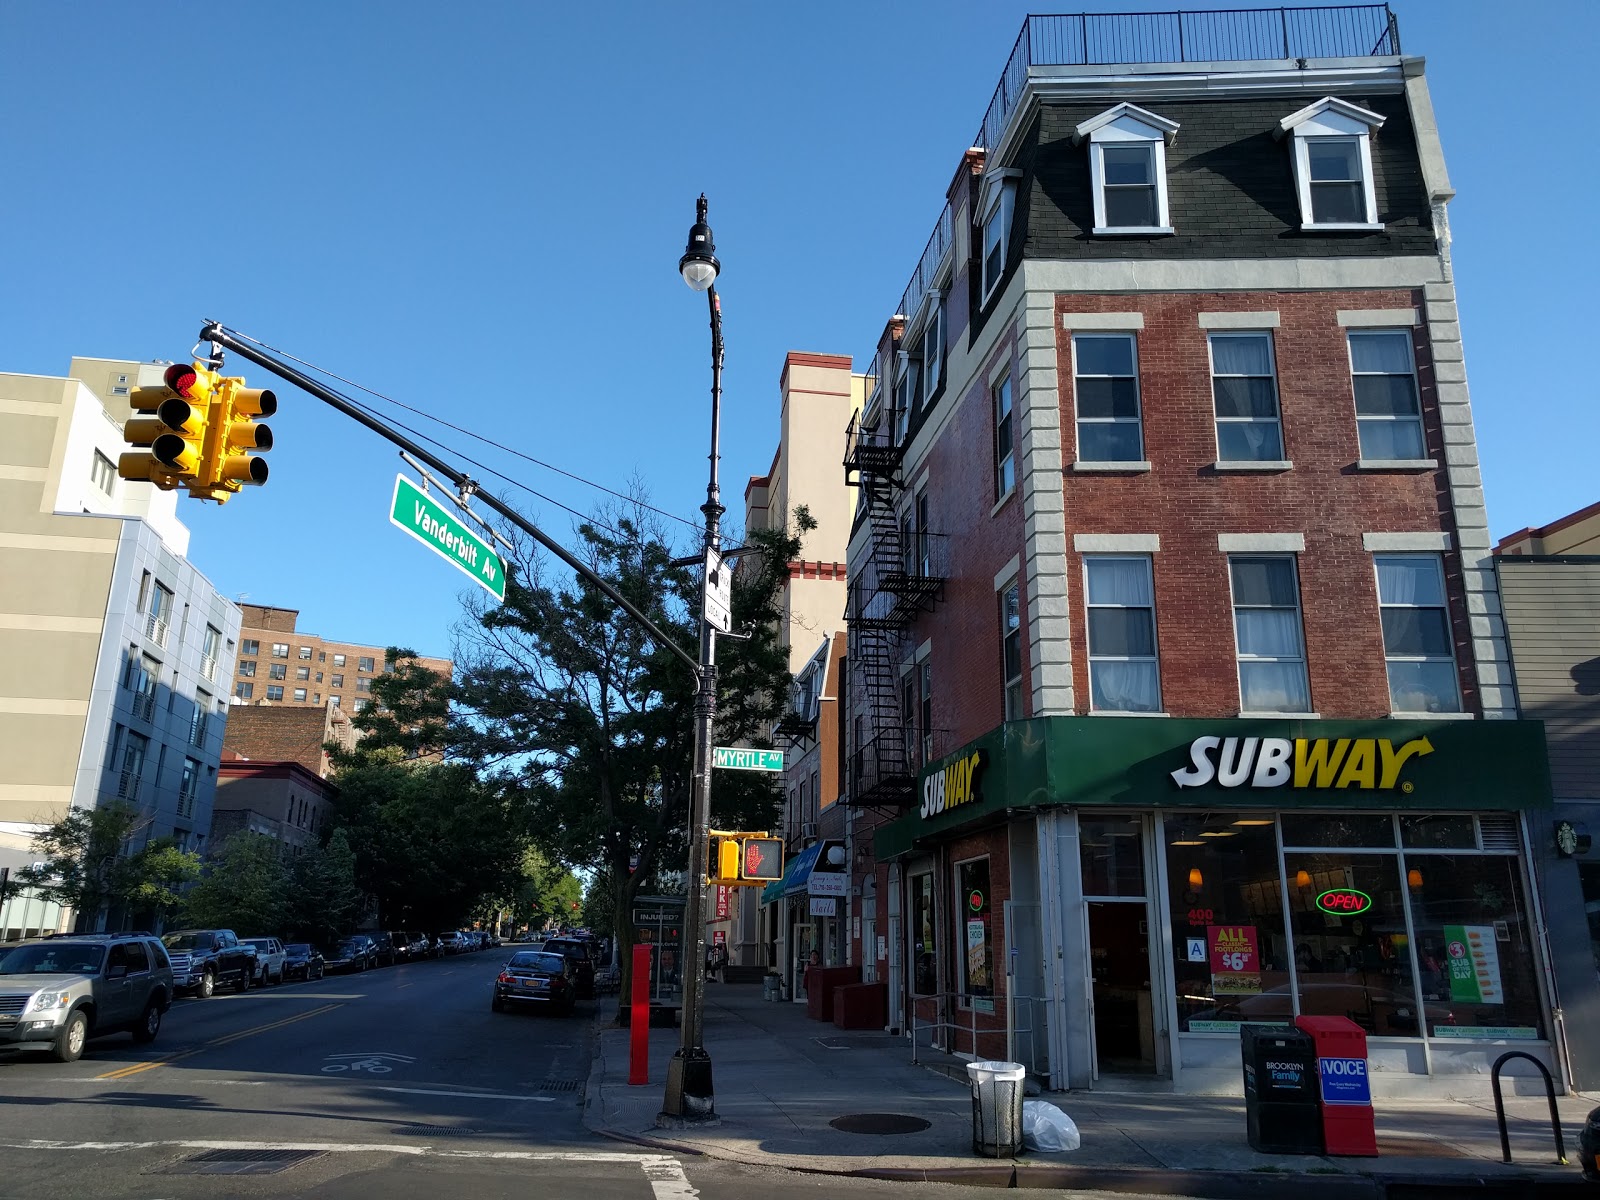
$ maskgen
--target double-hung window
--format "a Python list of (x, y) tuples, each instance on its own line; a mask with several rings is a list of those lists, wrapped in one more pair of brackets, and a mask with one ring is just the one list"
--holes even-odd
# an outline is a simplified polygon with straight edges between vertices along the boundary
[(1165, 165), (1165, 146), (1178, 130), (1178, 124), (1130, 104), (1120, 104), (1077, 126), (1076, 141), (1088, 140), (1094, 212), (1094, 234), (1099, 236), (1172, 234), (1169, 212)]
[(1242, 712), (1309, 713), (1310, 698), (1295, 558), (1291, 555), (1237, 555), (1229, 558)]
[(1425, 451), (1411, 334), (1405, 329), (1387, 330), (1351, 330), (1347, 334), (1358, 431), (1360, 459), (1370, 461), (1413, 461), (1425, 459)]
[(1237, 333), (1213, 333), (1209, 339), (1219, 462), (1282, 461), (1284, 455), (1271, 335), (1263, 332)]
[(1292, 166), (1297, 187), (1302, 229), (1308, 231), (1379, 230), (1370, 141), (1372, 134), (1384, 124), (1384, 116), (1337, 98), (1327, 97), (1285, 118), (1279, 124), (1280, 135), (1291, 137)]
[(927, 303), (930, 307), (922, 339), (922, 397), (925, 402), (938, 389), (942, 376), (942, 361), (944, 350), (944, 332), (945, 312), (942, 292), (930, 291)]
[(1004, 698), (1004, 721), (1020, 720), (1024, 715), (1022, 707), (1022, 667), (1020, 609), (1020, 584), (1014, 580), (1001, 595), (1000, 608), (1001, 630), (1001, 652)]
[(903, 351), (899, 356), (899, 375), (895, 392), (895, 407), (894, 436), (896, 445), (903, 444), (908, 433), (911, 417), (918, 398), (921, 362)]
[(277, 659), (287, 659), (289, 648), (287, 644), (275, 643), (271, 647), (271, 657)]
[(1151, 560), (1144, 556), (1093, 555), (1084, 558), (1091, 707), (1098, 712), (1156, 712), (1161, 710)]
[(283, 699), (284, 687), (277, 685), (268, 685), (266, 691), (267, 699), (273, 701), (280, 701)]
[(1073, 336), (1074, 390), (1077, 413), (1078, 459), (1085, 462), (1139, 462), (1143, 456), (1137, 353), (1133, 334), (1077, 334)]
[(282, 680), (286, 678), (287, 668), (285, 664), (277, 663), (269, 664), (269, 678), (276, 680)]
[(925, 660), (919, 665), (918, 674), (920, 701), (921, 762), (924, 767), (934, 759), (933, 705), (931, 663)]
[(995, 419), (995, 474), (997, 498), (1003, 498), (1014, 490), (1016, 479), (1012, 385), (1011, 378), (1009, 374), (993, 387), (993, 396)]
[(1019, 169), (1001, 169), (987, 173), (980, 188), (978, 211), (981, 230), (981, 303), (986, 303), (995, 291), (1005, 270), (1010, 239), (1016, 181), (1022, 175)]
[(106, 455), (97, 449), (93, 453), (93, 457), (91, 469), (91, 478), (96, 487), (109, 496), (112, 492), (116, 476), (116, 467)]
[(1374, 557), (1392, 711), (1398, 713), (1460, 712), (1461, 705), (1441, 560), (1437, 554), (1381, 554)]

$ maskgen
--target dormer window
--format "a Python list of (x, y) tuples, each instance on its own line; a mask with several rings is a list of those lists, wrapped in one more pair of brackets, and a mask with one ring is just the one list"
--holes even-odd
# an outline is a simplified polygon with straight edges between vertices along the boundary
[(1180, 128), (1177, 123), (1125, 102), (1076, 126), (1075, 141), (1088, 140), (1094, 211), (1094, 235), (1101, 236), (1172, 234), (1165, 166), (1165, 149)]
[(981, 303), (986, 303), (994, 292), (1005, 270), (1016, 184), (1022, 172), (1016, 169), (998, 169), (985, 175), (980, 188), (977, 209), (981, 231), (982, 271)]
[(1383, 228), (1378, 219), (1373, 177), (1370, 135), (1384, 123), (1385, 117), (1335, 97), (1327, 97), (1283, 119), (1279, 124), (1279, 136), (1289, 136), (1303, 231), (1369, 231)]
[(898, 376), (894, 396), (894, 445), (903, 445), (908, 431), (911, 415), (918, 396), (921, 360), (912, 358), (905, 350), (897, 353)]

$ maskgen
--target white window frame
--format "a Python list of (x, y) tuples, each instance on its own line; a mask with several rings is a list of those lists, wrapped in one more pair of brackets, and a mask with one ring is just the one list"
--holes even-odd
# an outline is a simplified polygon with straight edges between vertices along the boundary
[[(270, 701), (281, 701), (283, 698), (284, 687), (280, 684), (268, 684), (266, 688), (266, 698)], [(272, 694), (275, 690), (278, 694), (275, 696)]]
[(117, 468), (110, 458), (96, 448), (93, 452), (91, 471), (91, 481), (107, 496), (113, 495), (114, 482), (117, 477)]
[[(1162, 686), (1159, 650), (1159, 633), (1156, 612), (1152, 556), (1145, 554), (1097, 554), (1083, 555), (1082, 573), (1085, 614), (1085, 655), (1090, 676), (1089, 689), (1090, 711), (1104, 713), (1133, 713), (1147, 715), (1162, 712)], [(1092, 563), (1109, 561), (1140, 562), (1145, 568), (1151, 599), (1149, 608), (1152, 637), (1152, 654), (1148, 656), (1094, 654), (1092, 648), (1089, 615), (1096, 608), (1131, 609), (1144, 606), (1097, 604), (1090, 601), (1089, 576)], [(1150, 661), (1155, 666), (1155, 692), (1152, 708), (1131, 710), (1119, 709), (1100, 709), (1095, 706), (1093, 676), (1096, 662), (1121, 663)]]
[[(1427, 461), (1427, 442), (1422, 410), (1419, 382), (1416, 373), (1416, 350), (1412, 329), (1408, 327), (1378, 328), (1351, 328), (1346, 330), (1346, 346), (1352, 386), (1352, 409), (1356, 420), (1358, 440), (1358, 460), (1362, 462), (1397, 462)], [(1355, 338), (1376, 336), (1401, 337), (1405, 341), (1412, 400), (1415, 407), (1414, 413), (1406, 417), (1360, 414), (1356, 395), (1355, 381), (1358, 375), (1392, 376), (1390, 372), (1357, 372), (1354, 364), (1353, 343)], [(1418, 459), (1378, 459), (1367, 456), (1361, 446), (1360, 433), (1363, 422), (1402, 422), (1409, 422), (1415, 425), (1420, 452)]]
[(928, 314), (924, 322), (920, 349), (922, 362), (920, 402), (925, 403), (938, 388), (942, 375), (942, 361), (944, 349), (944, 327), (945, 317), (942, 292), (934, 288), (927, 293)]
[[(1463, 711), (1460, 687), (1459, 666), (1454, 651), (1453, 631), (1446, 580), (1441, 555), (1435, 552), (1411, 551), (1407, 552), (1380, 552), (1373, 555), (1375, 586), (1381, 616), (1386, 609), (1428, 609), (1442, 612), (1450, 651), (1445, 655), (1413, 655), (1392, 653), (1389, 647), (1386, 630), (1382, 631), (1387, 676), (1393, 663), (1449, 663), (1453, 691), (1448, 698), (1450, 706), (1434, 710), (1405, 709), (1395, 705), (1393, 677), (1388, 676), (1392, 714), (1416, 715), (1419, 711), (1432, 715), (1436, 713), (1459, 713)], [(1429, 562), (1433, 567), (1441, 601), (1439, 605), (1406, 604), (1383, 600), (1379, 563), (1385, 559)]]
[[(980, 257), (980, 309), (990, 301), (1006, 271), (1016, 186), (1023, 172), (1014, 168), (1001, 168), (986, 174), (981, 184), (977, 207)], [(989, 267), (992, 241), (998, 244), (999, 260), (992, 278)]]
[[(1023, 682), (1024, 676), (1022, 646), (1021, 592), (1019, 576), (1014, 575), (997, 590), (1000, 622), (1000, 662), (1002, 674), (1002, 719), (1007, 722), (1024, 719)], [(1015, 637), (1016, 657), (1016, 675), (1010, 675), (1007, 659), (1007, 643)], [(1017, 624), (1014, 630), (1010, 628), (1009, 615), (1010, 598), (1014, 593), (1016, 597)]]
[[(1270, 330), (1226, 330), (1207, 331), (1208, 360), (1212, 387), (1214, 433), (1216, 434), (1217, 462), (1221, 466), (1286, 461), (1287, 454), (1281, 404), (1281, 391), (1278, 380), (1274, 337)], [(1216, 413), (1216, 383), (1219, 378), (1260, 378), (1235, 374), (1219, 376), (1214, 355), (1214, 341), (1218, 338), (1256, 337), (1266, 341), (1275, 412), (1271, 422), (1277, 426), (1279, 454), (1270, 458), (1228, 459), (1223, 458), (1221, 424), (1262, 424), (1262, 419), (1250, 417), (1223, 417)]]
[[(1175, 232), (1170, 215), (1165, 157), (1165, 148), (1175, 137), (1179, 124), (1134, 105), (1122, 103), (1076, 126), (1074, 141), (1088, 141), (1095, 236), (1136, 236), (1171, 235)], [(1105, 191), (1106, 183), (1104, 152), (1107, 146), (1143, 145), (1149, 148), (1152, 158), (1152, 181), (1156, 192), (1157, 223), (1149, 226), (1114, 226), (1108, 223)]]
[[(1308, 715), (1312, 701), (1304, 621), (1304, 608), (1298, 569), (1298, 555), (1293, 552), (1234, 552), (1227, 555), (1230, 608), (1235, 644), (1236, 673), (1239, 689), (1241, 715), (1269, 714), (1282, 715), (1276, 710), (1247, 709), (1244, 705), (1243, 666), (1248, 662), (1299, 663), (1304, 680), (1307, 709), (1283, 710), (1287, 714)], [(1299, 649), (1299, 656), (1245, 656), (1239, 644), (1238, 633), (1238, 615), (1240, 606), (1234, 593), (1232, 570), (1235, 561), (1257, 559), (1287, 560), (1290, 564), (1295, 590), (1295, 610)], [(1251, 609), (1261, 610), (1264, 606), (1251, 605)]]
[[(1003, 500), (1016, 490), (1017, 428), (1014, 391), (1011, 374), (1007, 372), (991, 388), (996, 501)], [(1003, 427), (1006, 432), (1009, 447), (1001, 454), (1001, 432)], [(1010, 463), (1010, 480), (1005, 479), (1005, 466)], [(1000, 405), (1004, 397), (1004, 412)]]
[(894, 444), (898, 446), (904, 444), (909, 432), (910, 417), (918, 399), (914, 392), (912, 358), (908, 351), (902, 350), (897, 353), (897, 368), (894, 392)]
[[(1143, 439), (1142, 392), (1138, 338), (1134, 332), (1093, 330), (1071, 333), (1074, 413), (1074, 427), (1077, 461), (1097, 463), (1125, 463), (1131, 467), (1144, 461), (1145, 449)], [(1124, 376), (1081, 375), (1078, 369), (1078, 343), (1081, 338), (1105, 339), (1115, 337), (1125, 338), (1132, 346), (1132, 376), (1135, 386), (1137, 414), (1133, 417), (1100, 417), (1084, 418), (1081, 414), (1078, 383), (1080, 378), (1124, 378)], [(1081, 433), (1083, 424), (1126, 424), (1135, 423), (1138, 429), (1138, 452), (1132, 459), (1088, 459), (1083, 454)]]
[[(1376, 113), (1330, 95), (1282, 119), (1279, 124), (1279, 136), (1291, 137), (1291, 160), (1296, 184), (1303, 231), (1380, 231), (1384, 227), (1378, 220), (1371, 149), (1371, 136), (1387, 119)], [(1319, 138), (1356, 141), (1362, 176), (1361, 182), (1365, 203), (1365, 222), (1317, 222), (1314, 213), (1309, 153), (1311, 141)]]

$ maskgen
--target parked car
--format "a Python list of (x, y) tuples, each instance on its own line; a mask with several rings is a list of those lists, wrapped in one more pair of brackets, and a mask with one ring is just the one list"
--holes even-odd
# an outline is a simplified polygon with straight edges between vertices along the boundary
[(460, 932), (451, 930), (442, 932), (437, 936), (436, 943), (442, 955), (453, 955), (465, 952), (466, 948), (466, 940)]
[(284, 979), (302, 979), (308, 981), (320, 979), (324, 976), (326, 969), (324, 955), (314, 946), (307, 943), (293, 943), (285, 947)]
[(268, 937), (244, 939), (244, 944), (255, 947), (257, 954), (257, 961), (254, 979), (256, 985), (282, 984), (285, 978), (285, 952), (283, 943), (278, 938)]
[(530, 1005), (547, 1006), (564, 1015), (571, 1015), (576, 1005), (577, 987), (574, 964), (562, 954), (535, 950), (517, 951), (507, 963), (495, 981), (491, 1008), (497, 1012), (505, 1011), (508, 1005)]
[(425, 934), (418, 932), (404, 932), (395, 936), (399, 939), (403, 939), (404, 957), (407, 961), (416, 961), (428, 958), (433, 956), (433, 947), (431, 942)]
[(336, 945), (324, 951), (325, 969), (330, 972), (346, 971), (353, 972), (364, 971), (376, 965), (376, 949), (370, 935), (352, 935), (343, 939)]
[(387, 932), (378, 932), (366, 935), (373, 944), (373, 966), (393, 966), (397, 959), (396, 947), (393, 935)]
[(240, 993), (248, 991), (256, 974), (256, 949), (241, 942), (231, 929), (181, 930), (167, 934), (161, 939), (171, 959), (174, 987), (177, 993), (190, 992), (203, 999), (211, 997), (218, 986), (230, 984)]
[(87, 1039), (121, 1031), (131, 1032), (135, 1042), (149, 1043), (157, 1036), (175, 989), (170, 957), (159, 940), (149, 935), (84, 935), (67, 938), (35, 939), (0, 948), (0, 1044), (45, 1050), (58, 1062), (71, 1062), (81, 1057)]
[(586, 999), (594, 997), (595, 960), (594, 945), (586, 939), (574, 938), (554, 938), (546, 941), (542, 948), (545, 952), (560, 953), (573, 964), (578, 997)]

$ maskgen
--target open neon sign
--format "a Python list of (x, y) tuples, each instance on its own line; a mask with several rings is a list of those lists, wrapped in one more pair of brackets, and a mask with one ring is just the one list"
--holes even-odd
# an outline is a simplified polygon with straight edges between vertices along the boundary
[(1319, 910), (1336, 915), (1352, 915), (1364, 912), (1372, 906), (1372, 899), (1367, 893), (1352, 888), (1326, 890), (1316, 897), (1315, 904)]

